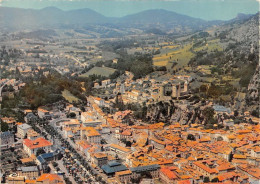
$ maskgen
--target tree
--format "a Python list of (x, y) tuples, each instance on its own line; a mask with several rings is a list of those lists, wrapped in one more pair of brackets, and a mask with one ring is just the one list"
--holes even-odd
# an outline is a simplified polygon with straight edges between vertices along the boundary
[(47, 153), (41, 148), (37, 150), (36, 155), (37, 156), (41, 155), (42, 154)]
[(7, 123), (2, 121), (1, 119), (1, 131), (3, 132), (8, 131), (9, 128)]
[(203, 182), (205, 183), (209, 183), (210, 181), (209, 177), (204, 177)]
[(196, 141), (196, 139), (194, 135), (192, 134), (188, 134), (187, 139), (189, 140)]
[(77, 115), (73, 112), (72, 111), (69, 115), (70, 118), (75, 118), (76, 116)]
[(217, 141), (223, 141), (223, 138), (220, 136), (218, 136), (217, 139)]
[(126, 147), (131, 147), (132, 143), (130, 141), (126, 141)]
[(215, 178), (210, 181), (216, 183), (219, 182), (219, 179), (217, 178)]
[(213, 119), (214, 113), (214, 109), (212, 107), (209, 107), (205, 108), (202, 112), (203, 115), (206, 119), (206, 121)]
[(234, 111), (234, 115), (236, 118), (239, 114), (237, 110)]
[(55, 167), (57, 167), (59, 165), (55, 162), (54, 162), (51, 164)]

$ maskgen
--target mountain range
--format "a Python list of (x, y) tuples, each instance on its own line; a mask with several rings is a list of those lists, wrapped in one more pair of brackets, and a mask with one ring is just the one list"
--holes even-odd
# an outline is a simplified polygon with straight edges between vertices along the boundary
[[(137, 28), (145, 30), (149, 28), (158, 28), (164, 31), (170, 31), (168, 30), (188, 32), (204, 29), (210, 26), (218, 25), (224, 22), (222, 21), (207, 21), (200, 19), (191, 17), (162, 9), (158, 9), (148, 10), (138, 13), (117, 18), (113, 17), (106, 17), (99, 13), (87, 8), (67, 11), (64, 11), (55, 7), (49, 7), (42, 9), (38, 10), (34, 9), (27, 9), (4, 7), (0, 7), (0, 29), (9, 30), (18, 30), (46, 28), (59, 28), (64, 27), (75, 28), (81, 28), (88, 25), (93, 24), (100, 24), (98, 25), (107, 24), (116, 25), (121, 27), (128, 28), (128, 27)], [(237, 18), (244, 18), (248, 15), (241, 15)]]

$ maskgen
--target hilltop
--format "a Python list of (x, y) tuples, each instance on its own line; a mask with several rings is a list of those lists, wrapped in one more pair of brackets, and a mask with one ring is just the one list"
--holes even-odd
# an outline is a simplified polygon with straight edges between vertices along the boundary
[(203, 29), (220, 23), (223, 21), (207, 21), (191, 17), (173, 12), (160, 9), (149, 10), (126, 16), (117, 18), (106, 17), (99, 13), (87, 8), (74, 10), (66, 11), (53, 7), (48, 7), (40, 10), (32, 9), (13, 8), (5, 7), (0, 7), (0, 25), (6, 29), (17, 30), (25, 29), (48, 28), (83, 28), (87, 25), (93, 24), (98, 25), (104, 25), (112, 27), (115, 26), (120, 28), (124, 28), (133, 27), (144, 30), (151, 28), (159, 28), (164, 31), (181, 32), (190, 32)]

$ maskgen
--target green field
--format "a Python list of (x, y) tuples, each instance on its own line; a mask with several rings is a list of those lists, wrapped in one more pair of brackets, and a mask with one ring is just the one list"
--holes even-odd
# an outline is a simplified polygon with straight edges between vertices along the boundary
[(204, 46), (198, 47), (194, 49), (195, 52), (203, 50), (207, 50), (209, 52), (216, 50), (221, 51), (223, 51), (223, 49), (220, 43), (220, 40), (218, 39), (213, 40), (208, 41), (208, 43)]
[(92, 74), (98, 75), (105, 76), (103, 77), (108, 77), (116, 71), (117, 70), (112, 68), (106, 67), (95, 67), (93, 68), (86, 73), (79, 76), (82, 77), (88, 77), (90, 75), (94, 75)]
[[(167, 54), (162, 54), (156, 55), (153, 59), (155, 67), (156, 66), (166, 66), (167, 68), (171, 68), (172, 64), (172, 63), (168, 61), (176, 61), (177, 63), (178, 64), (174, 67), (177, 69), (178, 68), (182, 68), (182, 67), (187, 65), (189, 61), (194, 55), (194, 54), (190, 52), (190, 48), (192, 47), (192, 44), (188, 44), (181, 47), (174, 47), (174, 50), (172, 50), (166, 53)], [(177, 48), (179, 49), (176, 49)]]
[[(161, 54), (155, 55), (153, 59), (154, 66), (166, 66), (168, 69), (171, 68), (172, 64), (173, 63), (168, 61), (175, 61), (177, 62), (177, 66), (176, 64), (175, 69), (181, 68), (187, 66), (191, 58), (195, 56), (195, 54), (191, 52), (192, 46), (193, 48), (193, 43), (191, 43), (181, 46), (175, 46), (169, 47), (172, 49), (163, 49), (161, 50)], [(222, 51), (223, 49), (218, 38), (214, 40), (209, 40), (207, 44), (204, 46), (197, 47), (192, 50), (196, 52), (203, 50), (210, 52), (215, 50)]]
[(77, 102), (80, 100), (72, 94), (67, 90), (63, 90), (65, 91), (62, 91), (62, 95), (65, 99), (71, 103), (74, 101)]

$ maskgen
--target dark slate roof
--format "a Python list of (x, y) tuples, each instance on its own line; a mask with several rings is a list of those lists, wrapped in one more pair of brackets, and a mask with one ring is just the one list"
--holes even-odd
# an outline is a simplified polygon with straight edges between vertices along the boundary
[(0, 137), (2, 137), (13, 136), (13, 133), (9, 131), (4, 131), (6, 132), (0, 132)]
[(121, 165), (121, 163), (114, 161), (109, 161), (107, 165), (109, 165), (111, 167), (117, 166)]
[(27, 129), (31, 128), (31, 126), (25, 123), (21, 125), (18, 125), (19, 128), (23, 129)]
[[(114, 174), (116, 172), (128, 170), (128, 168), (124, 165), (120, 164), (122, 163), (116, 164), (117, 163), (113, 163), (109, 165), (109, 164), (104, 165), (100, 168), (107, 174)], [(111, 165), (113, 166), (110, 166)]]
[(46, 162), (44, 158), (41, 157), (41, 155), (39, 156), (37, 156), (37, 160), (42, 164)]
[(57, 154), (54, 152), (50, 152), (52, 153), (46, 153), (39, 155), (43, 157), (42, 158), (46, 159), (51, 158)]
[(231, 112), (230, 108), (227, 108), (223, 106), (219, 105), (214, 105), (213, 108), (215, 111), (220, 112), (224, 112), (231, 113)]
[(156, 170), (160, 168), (160, 165), (156, 164), (152, 165), (150, 165), (137, 167), (131, 168), (129, 169), (133, 172), (140, 172), (151, 171)]
[(31, 166), (27, 167), (22, 167), (18, 168), (18, 172), (20, 169), (20, 171), (25, 172), (37, 172), (38, 170), (37, 166)]
[(38, 159), (40, 163), (45, 163), (46, 162), (45, 159), (51, 158), (55, 156), (56, 155), (58, 154), (56, 152), (52, 152), (50, 153), (45, 153), (38, 156), (37, 155), (37, 159)]
[(29, 113), (24, 117), (29, 118), (36, 118), (38, 117), (33, 114), (33, 113)]

